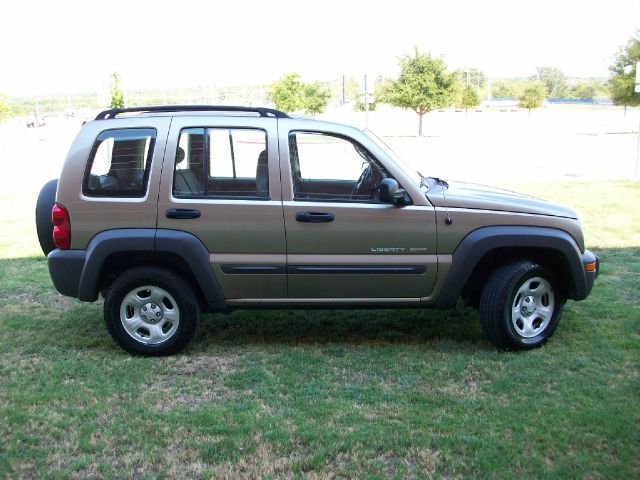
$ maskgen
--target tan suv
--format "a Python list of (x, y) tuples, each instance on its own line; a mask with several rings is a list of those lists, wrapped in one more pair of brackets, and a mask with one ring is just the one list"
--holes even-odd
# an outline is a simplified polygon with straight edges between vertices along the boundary
[(498, 348), (527, 349), (542, 345), (555, 331), (565, 299), (582, 300), (589, 294), (600, 267), (597, 257), (585, 249), (580, 224), (574, 211), (532, 197), (489, 188), (426, 177), (406, 166), (373, 134), (349, 126), (290, 116), (274, 109), (218, 106), (174, 106), (107, 110), (83, 126), (71, 148), (59, 179), (44, 186), (37, 205), (37, 227), (54, 285), (60, 293), (91, 302), (103, 294), (105, 320), (112, 337), (128, 352), (157, 355), (176, 353), (189, 344), (201, 320), (201, 313), (245, 308), (372, 307), (454, 307), (460, 297), (478, 309), (485, 334)]

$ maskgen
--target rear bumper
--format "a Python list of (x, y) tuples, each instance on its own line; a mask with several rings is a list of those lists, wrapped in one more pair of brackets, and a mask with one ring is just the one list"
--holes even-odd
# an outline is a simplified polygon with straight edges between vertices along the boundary
[[(585, 284), (586, 288), (585, 297), (588, 296), (599, 273), (600, 267), (600, 262), (599, 257), (594, 254), (586, 249), (582, 257), (582, 262), (584, 267), (585, 277)], [(595, 261), (595, 269), (591, 271), (587, 271), (587, 265), (593, 264)]]
[(53, 283), (57, 291), (63, 295), (78, 298), (80, 282), (86, 259), (86, 250), (65, 250), (55, 249), (47, 256), (49, 272)]

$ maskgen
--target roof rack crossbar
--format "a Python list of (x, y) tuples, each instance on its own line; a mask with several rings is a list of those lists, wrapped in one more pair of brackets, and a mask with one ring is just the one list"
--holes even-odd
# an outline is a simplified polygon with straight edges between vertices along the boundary
[(262, 117), (291, 118), (286, 113), (279, 110), (269, 108), (257, 107), (229, 106), (219, 105), (166, 105), (162, 106), (135, 107), (125, 108), (117, 108), (105, 110), (101, 112), (96, 116), (95, 120), (114, 119), (117, 115), (125, 113), (150, 113), (159, 112), (163, 113), (170, 112), (192, 111), (197, 112), (217, 111), (226, 112), (238, 112), (257, 113)]

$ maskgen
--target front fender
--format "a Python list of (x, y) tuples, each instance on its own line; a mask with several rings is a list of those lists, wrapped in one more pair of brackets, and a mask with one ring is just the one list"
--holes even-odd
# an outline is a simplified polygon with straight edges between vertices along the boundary
[(436, 305), (443, 308), (450, 308), (454, 307), (466, 283), (482, 258), (493, 250), (501, 248), (531, 248), (552, 250), (560, 253), (566, 261), (569, 271), (568, 276), (572, 281), (569, 290), (571, 299), (580, 300), (586, 298), (590, 290), (584, 270), (582, 255), (576, 242), (567, 232), (553, 228), (528, 226), (491, 226), (479, 228), (470, 233), (462, 240), (453, 253), (451, 267), (448, 273)]

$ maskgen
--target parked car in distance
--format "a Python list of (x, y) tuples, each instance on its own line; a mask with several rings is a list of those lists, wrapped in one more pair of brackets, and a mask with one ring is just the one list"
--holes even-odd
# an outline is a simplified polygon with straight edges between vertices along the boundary
[(47, 125), (46, 124), (46, 117), (35, 115), (37, 116), (33, 116), (29, 117), (26, 121), (26, 124), (27, 128), (34, 128)]

